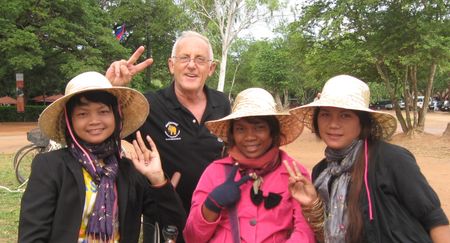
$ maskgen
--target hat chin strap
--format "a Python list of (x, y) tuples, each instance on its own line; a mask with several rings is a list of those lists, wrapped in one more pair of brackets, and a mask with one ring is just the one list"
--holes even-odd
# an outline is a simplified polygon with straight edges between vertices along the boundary
[(119, 122), (118, 120), (119, 126), (119, 138), (117, 143), (118, 145), (119, 155), (118, 155), (121, 160), (123, 156), (121, 152), (122, 147), (121, 143), (120, 134), (122, 133), (123, 129), (123, 115), (121, 107), (120, 101), (116, 96), (117, 102), (117, 109), (119, 117)]
[(80, 148), (88, 159), (91, 165), (95, 172), (97, 172), (96, 169), (96, 168), (93, 163), (91, 158), (84, 148), (79, 144), (77, 140), (73, 134), (69, 121), (67, 113), (66, 107), (64, 107), (64, 111), (66, 126), (68, 129), (70, 135), (75, 144)]
[(372, 203), (370, 195), (370, 192), (368, 184), (368, 146), (367, 137), (364, 141), (364, 148), (365, 164), (364, 177), (364, 181), (366, 189), (368, 201), (369, 207), (369, 216), (370, 220), (373, 220)]

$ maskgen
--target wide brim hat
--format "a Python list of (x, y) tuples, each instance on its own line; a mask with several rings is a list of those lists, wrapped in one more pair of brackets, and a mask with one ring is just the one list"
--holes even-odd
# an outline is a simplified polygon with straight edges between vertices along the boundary
[(124, 138), (138, 129), (145, 121), (149, 113), (149, 105), (147, 99), (139, 91), (125, 87), (113, 87), (107, 78), (100, 73), (91, 71), (80, 74), (69, 81), (66, 87), (64, 96), (58, 99), (48, 106), (41, 114), (38, 121), (39, 126), (42, 132), (50, 139), (62, 144), (66, 144), (65, 137), (66, 125), (64, 111), (67, 102), (75, 95), (89, 91), (104, 91), (110, 93), (116, 97), (120, 106), (120, 110), (122, 115), (122, 129), (120, 134), (120, 138)]
[(227, 135), (230, 125), (230, 121), (246, 117), (269, 116), (275, 116), (278, 120), (280, 124), (280, 129), (282, 134), (281, 138), (280, 145), (285, 145), (290, 143), (296, 139), (303, 131), (303, 124), (295, 117), (288, 112), (290, 111), (283, 111), (276, 103), (272, 95), (264, 89), (258, 88), (250, 88), (240, 92), (237, 96), (233, 104), (231, 114), (221, 119), (209, 121), (205, 123), (206, 127), (215, 135), (227, 143)]
[(318, 107), (333, 107), (352, 110), (368, 112), (375, 123), (372, 131), (372, 135), (378, 138), (387, 139), (393, 135), (397, 127), (397, 119), (392, 115), (388, 113), (380, 111), (376, 111), (369, 108), (370, 96), (370, 90), (366, 83), (354, 77), (347, 75), (340, 75), (332, 78), (327, 81), (324, 86), (319, 99), (312, 102), (312, 103), (291, 109), (290, 112), (299, 118), (310, 130), (314, 132), (313, 121), (314, 110)]

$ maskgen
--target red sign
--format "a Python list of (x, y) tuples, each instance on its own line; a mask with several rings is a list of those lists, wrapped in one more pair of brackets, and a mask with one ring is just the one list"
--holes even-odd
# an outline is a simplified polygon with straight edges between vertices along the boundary
[(25, 110), (24, 90), (24, 82), (23, 73), (16, 73), (16, 89), (17, 101), (16, 108), (18, 113), (23, 113)]

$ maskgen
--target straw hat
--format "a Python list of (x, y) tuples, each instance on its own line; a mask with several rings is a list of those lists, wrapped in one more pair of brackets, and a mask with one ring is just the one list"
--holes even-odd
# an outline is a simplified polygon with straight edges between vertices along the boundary
[(263, 89), (259, 88), (250, 88), (240, 92), (237, 96), (233, 105), (231, 114), (221, 119), (206, 122), (205, 125), (212, 133), (226, 142), (227, 140), (227, 132), (229, 128), (231, 120), (245, 117), (262, 116), (275, 116), (279, 122), (282, 135), (280, 145), (288, 144), (295, 140), (300, 135), (303, 130), (303, 125), (297, 118), (293, 116), (287, 111), (282, 111), (277, 106), (274, 99), (270, 93)]
[(61, 144), (65, 144), (65, 134), (66, 124), (64, 120), (64, 109), (69, 99), (75, 95), (83, 92), (96, 90), (101, 91), (105, 91), (114, 95), (118, 100), (123, 118), (123, 126), (120, 137), (123, 138), (137, 130), (145, 121), (149, 113), (149, 104), (145, 97), (139, 92), (133, 89), (125, 87), (113, 87), (107, 78), (102, 74), (95, 72), (85, 72), (77, 76), (70, 80), (66, 87), (64, 96), (56, 100), (43, 111), (40, 116), (38, 122), (41, 131), (49, 138)]
[(393, 115), (383, 112), (369, 109), (370, 91), (366, 83), (354, 77), (347, 75), (340, 75), (332, 78), (327, 81), (324, 86), (319, 99), (309, 104), (291, 109), (291, 113), (299, 118), (307, 127), (313, 131), (313, 115), (315, 107), (334, 107), (353, 110), (369, 112), (376, 124), (371, 134), (379, 138), (387, 139), (396, 131), (397, 121)]

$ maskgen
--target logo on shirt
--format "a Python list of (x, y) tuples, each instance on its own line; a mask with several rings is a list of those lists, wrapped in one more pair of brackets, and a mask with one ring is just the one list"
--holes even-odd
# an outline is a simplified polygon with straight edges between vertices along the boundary
[(165, 126), (165, 130), (164, 132), (167, 137), (166, 136), (166, 140), (180, 140), (181, 138), (179, 137), (180, 131), (179, 124), (175, 122), (170, 121), (168, 122), (167, 122)]

